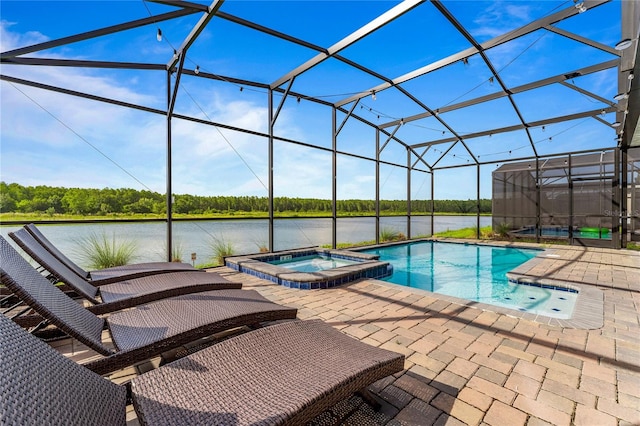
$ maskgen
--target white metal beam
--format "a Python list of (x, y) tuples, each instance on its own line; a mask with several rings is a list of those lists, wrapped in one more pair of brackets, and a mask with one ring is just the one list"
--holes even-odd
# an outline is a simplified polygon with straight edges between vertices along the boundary
[(326, 53), (323, 52), (318, 54), (293, 70), (278, 79), (271, 84), (272, 89), (279, 87), (284, 83), (308, 70), (355, 43), (361, 39), (404, 14), (427, 0), (406, 0), (391, 9), (328, 48)]
[[(459, 52), (393, 79), (392, 80), (393, 84), (387, 84), (363, 91), (348, 98), (342, 100), (335, 103), (336, 106), (341, 106), (353, 101), (357, 98), (361, 98), (371, 94), (373, 89), (378, 92), (393, 85), (398, 85), (415, 78), (452, 64), (464, 58), (466, 58), (478, 52), (477, 48), (471, 47), (463, 51)], [(578, 14), (578, 9), (571, 7), (532, 22), (526, 25), (480, 44), (482, 50), (487, 50), (510, 41)], [(585, 0), (585, 6), (589, 9), (611, 1), (612, 0)]]
[(209, 7), (208, 10), (200, 19), (192, 29), (190, 33), (184, 40), (180, 47), (176, 50), (177, 54), (173, 56), (171, 60), (167, 64), (166, 68), (169, 70), (173, 68), (179, 60), (179, 56), (185, 55), (188, 49), (195, 41), (199, 35), (205, 28), (208, 23), (214, 16), (225, 0), (214, 0)]

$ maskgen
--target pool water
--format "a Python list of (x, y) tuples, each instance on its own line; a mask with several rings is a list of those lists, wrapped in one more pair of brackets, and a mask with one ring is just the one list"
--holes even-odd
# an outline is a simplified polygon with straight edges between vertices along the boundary
[(571, 317), (578, 294), (574, 291), (568, 291), (510, 282), (505, 274), (539, 254), (539, 250), (427, 241), (419, 242), (363, 250), (364, 253), (378, 254), (381, 261), (389, 262), (393, 267), (393, 274), (384, 281), (446, 295), (551, 317), (567, 319)]
[[(610, 240), (611, 236), (607, 228), (597, 229), (599, 228), (579, 228), (574, 231), (572, 235), (576, 238), (595, 239), (606, 239)], [(560, 238), (569, 238), (569, 230), (565, 227), (543, 227), (541, 230), (541, 237)], [(535, 236), (536, 232), (535, 228), (528, 227), (528, 228), (521, 229), (512, 232), (513, 235), (518, 236)]]
[(269, 263), (297, 271), (302, 272), (316, 272), (359, 263), (361, 262), (351, 260), (320, 255), (311, 255), (302, 257), (286, 258), (279, 260), (270, 261)]
[(502, 289), (504, 293), (500, 294), (496, 293), (492, 298), (491, 302), (483, 302), (495, 305), (532, 313), (548, 316), (561, 319), (570, 319), (578, 296), (578, 292), (574, 290), (562, 290), (508, 281), (504, 287), (499, 286), (498, 290)]

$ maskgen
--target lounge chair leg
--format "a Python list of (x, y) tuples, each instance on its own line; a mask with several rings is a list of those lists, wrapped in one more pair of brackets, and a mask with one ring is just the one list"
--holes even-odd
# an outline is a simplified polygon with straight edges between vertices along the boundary
[(133, 402), (132, 393), (132, 389), (131, 382), (129, 381), (126, 382), (122, 384), (125, 387), (126, 391), (126, 405), (131, 405)]
[[(19, 301), (19, 300), (16, 296), (12, 294), (9, 294), (1, 298), (0, 299), (0, 307), (5, 307), (10, 303), (15, 303), (15, 301)], [(5, 312), (7, 311), (3, 311), (3, 313)]]
[[(19, 306), (23, 304), (23, 302), (21, 301), (19, 301), (7, 308), (0, 313), (5, 314), (11, 311)], [(31, 308), (29, 307), (22, 311), (21, 311), (11, 318), (16, 317), (29, 310)]]
[(43, 329), (47, 327), (50, 323), (48, 320), (43, 320), (33, 328), (30, 332), (32, 334), (34, 334)]
[(57, 328), (48, 328), (50, 321), (46, 320), (41, 320), (38, 324), (30, 329), (29, 333), (45, 341), (52, 341), (70, 337), (66, 333), (61, 330)]

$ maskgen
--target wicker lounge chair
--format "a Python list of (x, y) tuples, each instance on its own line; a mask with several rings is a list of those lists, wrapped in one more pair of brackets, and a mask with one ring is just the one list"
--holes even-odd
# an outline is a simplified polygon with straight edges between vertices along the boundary
[[(356, 392), (379, 380), (403, 369), (403, 356), (350, 338), (319, 320), (281, 323), (239, 335), (137, 377), (131, 381), (131, 397), (141, 425), (302, 425)], [(74, 424), (125, 426), (126, 392), (125, 388), (87, 370), (0, 316), (0, 361), (4, 371), (0, 378), (0, 424), (8, 426), (31, 424), (63, 425)]]
[(8, 233), (12, 239), (41, 266), (47, 271), (58, 281), (66, 284), (82, 297), (94, 305), (88, 309), (97, 314), (104, 314), (161, 299), (168, 297), (197, 292), (221, 289), (241, 288), (243, 284), (232, 282), (215, 273), (174, 272), (170, 273), (153, 275), (106, 284), (97, 287), (85, 279), (77, 275), (48, 251), (38, 244), (32, 235), (24, 229)]
[(29, 224), (24, 226), (42, 246), (78, 275), (83, 278), (90, 280), (95, 285), (101, 285), (132, 278), (169, 272), (184, 271), (201, 271), (186, 263), (178, 262), (151, 262), (126, 265), (91, 271), (86, 271), (70, 259), (45, 237), (39, 229), (33, 224)]
[[(189, 343), (222, 331), (244, 326), (253, 326), (264, 322), (295, 318), (298, 310), (270, 302), (254, 290), (231, 289), (210, 291), (179, 296), (164, 299), (110, 314), (106, 319), (99, 317), (83, 307), (59, 289), (52, 285), (15, 250), (8, 250), (9, 245), (6, 240), (0, 239), (0, 280), (12, 293), (60, 330), (77, 339), (105, 357), (87, 364), (87, 367), (101, 374), (120, 369), (151, 358)], [(115, 349), (110, 348), (102, 342), (102, 331), (106, 326), (109, 331)]]

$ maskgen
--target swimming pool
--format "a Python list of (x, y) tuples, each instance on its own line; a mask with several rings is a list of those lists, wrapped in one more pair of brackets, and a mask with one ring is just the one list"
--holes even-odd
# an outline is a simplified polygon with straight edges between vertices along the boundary
[[(608, 228), (579, 227), (574, 229), (573, 234), (573, 238), (598, 239), (610, 240), (611, 236)], [(568, 227), (552, 226), (550, 227), (542, 227), (540, 234), (543, 238), (569, 238), (569, 231)], [(536, 231), (535, 227), (527, 227), (512, 231), (509, 233), (516, 237), (531, 237), (536, 235)]]
[(401, 285), (468, 300), (556, 318), (566, 319), (571, 318), (578, 295), (576, 290), (509, 281), (507, 273), (539, 254), (541, 250), (431, 241), (422, 241), (363, 250), (363, 253), (379, 255), (380, 260), (388, 262), (393, 266), (393, 274), (381, 280)]

